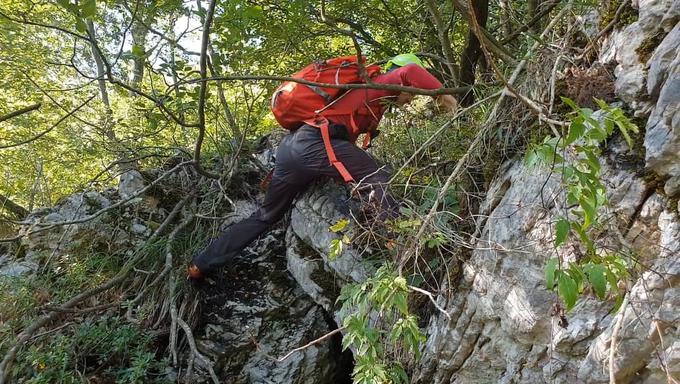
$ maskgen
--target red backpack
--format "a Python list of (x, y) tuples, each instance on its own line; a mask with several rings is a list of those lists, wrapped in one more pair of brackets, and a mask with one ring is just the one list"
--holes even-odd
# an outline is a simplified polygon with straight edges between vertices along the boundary
[[(342, 163), (338, 161), (331, 146), (327, 120), (318, 117), (318, 113), (345, 94), (345, 90), (336, 88), (308, 85), (291, 81), (287, 81), (280, 85), (273, 94), (271, 102), (271, 109), (276, 119), (283, 128), (294, 130), (305, 124), (320, 128), (329, 159), (338, 170), (346, 182), (353, 181), (353, 179)], [(360, 74), (356, 56), (347, 56), (321, 61), (317, 61), (305, 67), (291, 77), (321, 84), (339, 84), (366, 83)], [(374, 76), (380, 72), (380, 66), (376, 65), (365, 66), (366, 73), (369, 78)], [(362, 64), (366, 59), (362, 57)], [(348, 115), (354, 111), (347, 111)]]

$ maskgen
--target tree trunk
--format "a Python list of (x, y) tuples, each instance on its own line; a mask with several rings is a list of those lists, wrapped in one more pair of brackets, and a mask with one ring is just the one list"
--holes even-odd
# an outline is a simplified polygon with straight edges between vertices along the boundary
[[(460, 77), (461, 85), (466, 85), (473, 86), (475, 82), (475, 71), (479, 58), (482, 53), (479, 40), (470, 26), (467, 39), (467, 44), (461, 56), (461, 72)], [(485, 28), (488, 17), (488, 0), (473, 0), (473, 8), (476, 19), (481, 28)], [(462, 98), (460, 104), (464, 106), (468, 106), (474, 103), (474, 93), (470, 89)]]
[(103, 133), (112, 145), (112, 149), (116, 154), (116, 158), (118, 161), (118, 170), (121, 176), (128, 171), (136, 169), (136, 163), (129, 161), (129, 157), (125, 150), (121, 148), (120, 143), (116, 136), (114, 129), (113, 113), (108, 93), (107, 84), (107, 77), (104, 65), (104, 59), (100, 56), (100, 52), (95, 46), (96, 36), (94, 26), (92, 20), (86, 20), (88, 31), (91, 40), (91, 52), (96, 64), (98, 85), (102, 101), (106, 109), (105, 115), (101, 120)]
[[(140, 87), (144, 76), (145, 56), (133, 55), (133, 77), (130, 86), (138, 90)], [(147, 34), (148, 30), (142, 22), (135, 20), (131, 29), (133, 42), (134, 46), (140, 47), (145, 52)], [(136, 92), (131, 92), (131, 96), (136, 96)]]
[(438, 8), (434, 0), (426, 0), (425, 2), (436, 28), (438, 36), (446, 61), (446, 67), (448, 68), (449, 74), (454, 81), (455, 82), (458, 76), (454, 67), (455, 59), (452, 47), (452, 44), (448, 35), (448, 27), (445, 26)]

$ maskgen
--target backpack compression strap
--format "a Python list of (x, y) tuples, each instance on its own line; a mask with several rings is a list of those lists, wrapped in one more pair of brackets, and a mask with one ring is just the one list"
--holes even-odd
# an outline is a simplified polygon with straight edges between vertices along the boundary
[(304, 121), (308, 125), (316, 127), (320, 129), (325, 148), (330, 162), (338, 171), (346, 183), (354, 182), (354, 179), (342, 163), (336, 157), (330, 141), (329, 124), (328, 120), (323, 117), (317, 117), (317, 118)]

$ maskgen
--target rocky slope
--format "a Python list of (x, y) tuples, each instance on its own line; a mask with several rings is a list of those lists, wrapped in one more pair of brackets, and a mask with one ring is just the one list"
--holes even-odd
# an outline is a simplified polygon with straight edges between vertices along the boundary
[[(644, 137), (644, 164), (631, 160), (621, 137), (609, 141), (602, 173), (611, 205), (601, 213), (615, 224), (607, 237), (634, 250), (640, 273), (628, 283), (628, 300), (620, 312), (612, 314), (613, 300), (601, 301), (586, 293), (571, 312), (555, 311), (556, 294), (545, 289), (544, 269), (546, 261), (555, 256), (552, 227), (565, 208), (560, 192), (559, 177), (546, 170), (527, 169), (519, 158), (505, 163), (488, 190), (473, 239), (469, 239), (475, 247), (457, 279), (441, 282), (436, 302), (448, 312), (449, 318), (435, 311), (426, 322), (427, 341), (412, 378), (418, 383), (473, 383), (608, 382), (611, 367), (618, 382), (667, 383), (669, 377), (680, 378), (680, 122), (680, 0), (638, 0), (639, 20), (612, 33), (603, 45), (598, 59), (604, 64), (615, 64), (615, 94), (647, 122)], [(338, 337), (319, 343), (282, 361), (275, 361), (291, 350), (335, 329), (339, 320), (335, 301), (343, 284), (365, 280), (375, 268), (363, 260), (366, 250), (349, 247), (333, 261), (327, 255), (331, 241), (337, 237), (327, 228), (356, 209), (338, 185), (320, 184), (299, 198), (286, 225), (277, 228), (245, 251), (235, 265), (214, 281), (200, 288), (202, 314), (195, 331), (199, 351), (213, 359), (218, 377), (228, 383), (348, 383), (352, 357), (341, 353)], [(168, 213), (152, 195), (144, 194), (117, 210), (125, 220), (104, 214), (96, 219), (31, 235), (25, 241), (25, 257), (17, 262), (0, 256), (0, 274), (15, 276), (34, 272), (45, 259), (66, 251), (80, 240), (95, 235), (108, 250), (135, 249), (153, 233), (150, 223), (161, 223)], [(136, 193), (144, 184), (137, 175), (130, 175), (117, 191), (89, 192), (71, 196), (52, 209), (32, 213), (26, 220), (44, 223), (81, 219)], [(245, 216), (254, 208), (249, 200), (235, 201), (236, 215)], [(566, 245), (558, 253), (565, 261), (577, 258), (577, 246)], [(192, 380), (208, 381), (207, 375)]]

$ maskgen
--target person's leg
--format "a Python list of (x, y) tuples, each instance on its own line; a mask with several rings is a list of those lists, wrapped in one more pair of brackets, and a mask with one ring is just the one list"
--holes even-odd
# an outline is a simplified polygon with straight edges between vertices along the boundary
[(231, 262), (234, 257), (272, 225), (282, 218), (287, 211), (295, 197), (304, 189), (301, 185), (286, 183), (275, 175), (267, 190), (263, 204), (250, 217), (232, 225), (216, 239), (202, 252), (195, 256), (192, 262), (202, 273), (209, 273)]
[[(398, 216), (398, 204), (394, 199), (387, 191), (387, 184), (390, 178), (390, 173), (383, 167), (379, 167), (376, 161), (365, 151), (346, 140), (333, 139), (331, 143), (337, 158), (342, 162), (354, 179), (357, 184), (357, 189), (362, 199), (363, 203), (376, 206), (378, 210), (378, 218), (383, 219)], [(331, 165), (327, 163), (318, 169), (318, 173), (322, 175), (334, 177), (340, 177), (339, 172)]]

